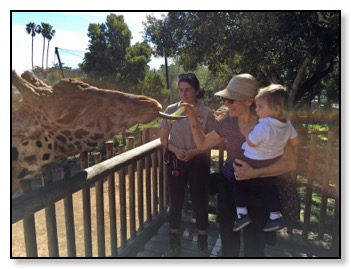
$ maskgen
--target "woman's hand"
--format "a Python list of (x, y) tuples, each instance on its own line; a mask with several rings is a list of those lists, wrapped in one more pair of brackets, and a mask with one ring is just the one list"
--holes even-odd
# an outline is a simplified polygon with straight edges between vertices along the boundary
[(183, 149), (178, 149), (175, 151), (174, 152), (178, 160), (182, 160), (186, 157), (187, 153), (187, 151)]
[(196, 122), (197, 118), (196, 117), (196, 112), (194, 106), (190, 104), (186, 103), (182, 103), (181, 105), (183, 106), (185, 110), (184, 109), (184, 113), (188, 118), (190, 122)]
[(183, 158), (179, 160), (186, 162), (190, 161), (193, 158), (201, 152), (196, 149), (194, 149), (192, 150), (185, 151), (185, 154)]
[(250, 166), (250, 165), (243, 161), (239, 159), (235, 159), (233, 166), (235, 171), (234, 174), (237, 180), (247, 180), (249, 179), (258, 177), (257, 172), (258, 171)]

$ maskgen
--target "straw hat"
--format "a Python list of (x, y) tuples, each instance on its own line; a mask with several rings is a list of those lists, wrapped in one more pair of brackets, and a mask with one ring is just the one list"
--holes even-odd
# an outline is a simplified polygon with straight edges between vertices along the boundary
[(253, 99), (256, 95), (258, 91), (260, 85), (256, 78), (249, 74), (241, 74), (234, 76), (230, 81), (225, 89), (214, 94), (216, 95), (225, 98), (229, 99), (240, 100)]

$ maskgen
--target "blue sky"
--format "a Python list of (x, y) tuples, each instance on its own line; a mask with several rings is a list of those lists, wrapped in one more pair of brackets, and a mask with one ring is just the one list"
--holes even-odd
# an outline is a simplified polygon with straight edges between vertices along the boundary
[[(15, 69), (17, 73), (21, 73), (26, 70), (31, 68), (31, 36), (26, 32), (25, 27), (29, 22), (33, 22), (37, 24), (43, 22), (51, 24), (56, 31), (54, 38), (51, 40), (49, 48), (49, 59), (48, 63), (49, 67), (58, 62), (54, 53), (55, 47), (71, 51), (63, 51), (59, 50), (61, 60), (66, 66), (77, 67), (75, 65), (83, 60), (84, 52), (88, 47), (89, 40), (87, 36), (89, 23), (105, 23), (107, 17), (111, 12), (105, 12), (101, 11), (93, 12), (79, 12), (75, 11), (51, 12), (11, 12), (11, 27), (12, 33), (11, 38), (12, 44), (12, 69)], [(112, 12), (119, 15), (123, 15), (125, 21), (132, 33), (133, 38), (131, 44), (142, 41), (142, 33), (143, 29), (142, 22), (146, 20), (146, 14), (153, 14), (160, 19), (161, 16), (159, 12)], [(43, 43), (43, 39), (41, 35), (36, 35), (34, 39), (34, 65), (41, 66)], [(149, 64), (151, 68), (158, 68), (165, 61), (161, 58), (158, 59), (152, 58), (152, 62)], [(44, 66), (46, 65), (45, 59)]]

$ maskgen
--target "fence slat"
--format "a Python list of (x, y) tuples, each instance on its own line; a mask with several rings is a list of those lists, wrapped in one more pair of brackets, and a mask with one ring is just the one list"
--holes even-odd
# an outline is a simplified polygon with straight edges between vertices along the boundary
[(143, 160), (139, 160), (137, 163), (137, 191), (138, 211), (138, 218), (139, 224), (138, 222), (139, 229), (137, 230), (142, 230), (144, 227), (144, 203), (143, 199), (144, 197), (143, 178)]
[[(29, 215), (23, 218), (24, 241), (25, 239), (26, 256), (29, 257), (38, 257), (38, 253), (36, 236), (35, 221), (34, 214)], [(31, 181), (27, 179), (25, 179), (20, 182), (23, 193), (31, 192), (32, 188)]]
[(155, 215), (158, 213), (158, 197), (157, 178), (157, 155), (158, 154), (154, 153), (152, 155), (152, 194), (153, 210), (152, 214)]
[[(46, 223), (47, 229), (48, 243), (49, 257), (59, 257), (59, 251), (58, 244), (57, 231), (56, 212), (54, 203), (49, 203), (45, 210)], [(53, 180), (52, 171), (50, 166), (44, 166), (42, 169), (42, 178), (45, 186), (52, 184)]]
[(157, 151), (157, 155), (158, 165), (157, 163), (158, 169), (158, 188), (159, 192), (158, 196), (159, 200), (159, 210), (163, 209), (165, 207), (164, 200), (164, 192), (163, 170), (163, 161), (162, 150), (158, 150), (160, 151)]
[(151, 160), (150, 156), (147, 156), (145, 159), (145, 182), (146, 193), (145, 191), (146, 199), (146, 203), (147, 221), (148, 223), (151, 222), (152, 216), (152, 210), (151, 203), (152, 205), (151, 198)]
[[(91, 201), (90, 192), (90, 185), (85, 187), (82, 190), (83, 219), (84, 231), (84, 243), (85, 257), (92, 257), (92, 237), (91, 214), (91, 210), (90, 199)], [(82, 152), (80, 155), (80, 163), (81, 169), (86, 169), (89, 165), (88, 152)]]
[[(123, 168), (118, 172), (119, 174), (119, 191), (120, 221), (120, 225), (121, 245), (122, 249), (126, 247), (127, 245), (127, 216), (126, 211), (127, 213), (126, 198), (126, 184), (125, 169)], [(118, 150), (119, 154), (123, 153), (124, 147), (124, 145), (120, 145)]]
[(325, 170), (323, 175), (322, 192), (322, 197), (320, 211), (320, 218), (318, 236), (318, 240), (323, 240), (324, 235), (325, 223), (327, 211), (328, 192), (329, 186), (330, 175), (332, 164), (334, 158), (333, 150), (334, 152), (333, 145), (334, 145), (335, 133), (334, 131), (329, 131), (328, 133), (328, 137), (326, 153), (325, 162)]
[[(68, 196), (64, 198), (64, 202), (65, 222), (66, 229), (67, 251), (67, 256), (70, 257), (76, 257), (76, 253), (75, 234), (74, 223), (73, 202), (72, 195), (68, 195)], [(63, 166), (61, 169), (61, 176), (63, 180), (65, 180), (71, 175), (70, 168), (69, 166)]]
[(311, 214), (312, 200), (312, 195), (315, 170), (315, 165), (316, 155), (317, 135), (311, 135), (310, 146), (308, 165), (307, 183), (306, 190), (305, 203), (304, 220), (302, 238), (305, 240), (309, 239), (308, 238), (309, 226)]
[[(115, 173), (114, 173), (107, 177), (108, 179), (108, 188), (109, 210), (110, 232), (110, 241), (111, 253), (111, 257), (116, 257), (118, 256), (117, 235), (116, 212), (116, 196), (115, 187), (116, 189), (115, 182)], [(113, 146), (113, 141), (108, 141), (104, 144), (106, 144), (106, 155), (108, 159), (112, 158), (114, 153)]]
[[(96, 202), (96, 211), (97, 231), (98, 253), (99, 258), (100, 257), (105, 257), (105, 233), (104, 212), (104, 200), (103, 187), (104, 179), (99, 179), (95, 184), (95, 188), (96, 194), (95, 192)], [(95, 164), (101, 163), (102, 159), (101, 153), (96, 153), (94, 156)]]

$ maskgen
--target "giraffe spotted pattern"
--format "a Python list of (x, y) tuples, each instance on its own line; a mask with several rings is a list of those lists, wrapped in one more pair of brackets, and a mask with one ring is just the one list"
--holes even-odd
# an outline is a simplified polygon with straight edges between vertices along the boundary
[(14, 70), (12, 76), (12, 85), (21, 92), (23, 100), (21, 107), (12, 113), (12, 192), (15, 193), (18, 189), (20, 179), (31, 178), (40, 172), (42, 167), (52, 163), (62, 157), (66, 157), (90, 150), (110, 139), (115, 135), (136, 124), (150, 122), (160, 116), (165, 116), (160, 113), (162, 108), (158, 101), (148, 97), (124, 93), (116, 90), (110, 90), (100, 89), (79, 81), (71, 79), (63, 79), (52, 87), (45, 84), (32, 73), (27, 71), (19, 77)]

